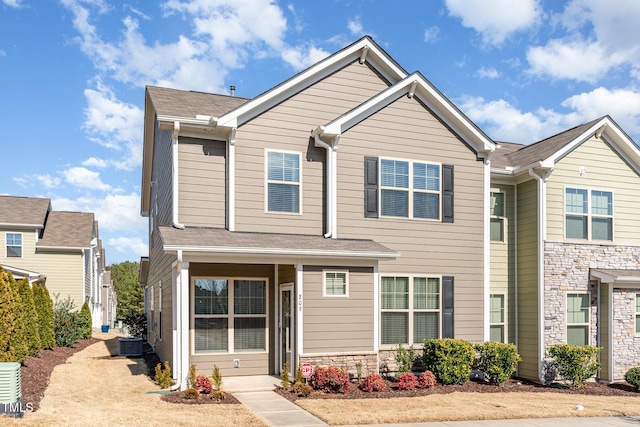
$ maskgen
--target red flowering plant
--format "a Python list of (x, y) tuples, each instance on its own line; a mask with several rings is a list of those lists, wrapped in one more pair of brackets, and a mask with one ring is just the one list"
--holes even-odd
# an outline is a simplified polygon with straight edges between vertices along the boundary
[(311, 380), (311, 384), (314, 389), (330, 393), (347, 393), (349, 389), (350, 383), (349, 374), (344, 370), (334, 366), (330, 366), (327, 368), (321, 367), (317, 367)]
[(430, 371), (426, 371), (421, 373), (418, 379), (419, 386), (422, 388), (429, 388), (433, 386), (437, 383), (437, 379), (434, 374)]
[(369, 392), (375, 392), (384, 390), (386, 388), (386, 384), (383, 378), (379, 374), (373, 373), (363, 379), (359, 387), (362, 391)]
[(201, 374), (197, 375), (197, 376), (195, 380), (194, 388), (203, 394), (208, 394), (212, 393), (213, 390), (212, 383), (211, 379)]
[(411, 390), (416, 387), (418, 383), (418, 379), (413, 373), (409, 372), (405, 372), (397, 378), (396, 387), (400, 390)]

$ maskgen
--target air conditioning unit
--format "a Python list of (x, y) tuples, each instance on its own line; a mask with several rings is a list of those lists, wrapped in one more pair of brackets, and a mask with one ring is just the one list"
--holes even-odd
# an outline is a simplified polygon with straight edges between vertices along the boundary
[(142, 338), (132, 337), (125, 337), (119, 339), (119, 356), (141, 356), (143, 353), (143, 342)]
[(14, 362), (2, 362), (0, 365), (0, 415), (4, 414), (11, 417), (22, 417), (21, 404), (22, 395), (21, 388), (21, 376), (20, 363)]

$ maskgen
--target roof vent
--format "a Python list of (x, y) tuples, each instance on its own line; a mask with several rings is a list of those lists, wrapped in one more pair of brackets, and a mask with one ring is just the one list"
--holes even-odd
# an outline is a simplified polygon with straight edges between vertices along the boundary
[(230, 88), (231, 96), (235, 96), (236, 85), (235, 87), (235, 85), (231, 85)]

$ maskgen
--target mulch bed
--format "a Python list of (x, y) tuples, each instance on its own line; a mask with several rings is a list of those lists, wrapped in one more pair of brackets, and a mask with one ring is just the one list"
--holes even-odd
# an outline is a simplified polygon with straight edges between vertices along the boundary
[(21, 368), (21, 383), (23, 402), (32, 404), (33, 412), (38, 409), (41, 400), (49, 383), (52, 371), (58, 365), (66, 362), (69, 357), (75, 353), (101, 340), (93, 337), (92, 338), (79, 340), (74, 347), (55, 347), (50, 350), (41, 350), (37, 357), (28, 357)]
[(564, 387), (559, 384), (547, 386), (520, 379), (512, 379), (499, 386), (473, 381), (469, 381), (462, 385), (446, 385), (438, 384), (429, 388), (416, 388), (412, 390), (397, 390), (394, 380), (386, 379), (386, 390), (375, 392), (365, 392), (359, 389), (356, 383), (351, 384), (348, 393), (331, 394), (318, 391), (313, 391), (310, 396), (304, 398), (289, 390), (277, 389), (277, 393), (293, 402), (299, 399), (356, 399), (408, 397), (426, 396), (433, 394), (444, 394), (456, 392), (475, 393), (520, 392), (534, 393), (545, 392), (601, 396), (640, 396), (634, 391), (632, 386), (626, 383), (605, 384), (593, 382), (588, 382), (585, 388)]

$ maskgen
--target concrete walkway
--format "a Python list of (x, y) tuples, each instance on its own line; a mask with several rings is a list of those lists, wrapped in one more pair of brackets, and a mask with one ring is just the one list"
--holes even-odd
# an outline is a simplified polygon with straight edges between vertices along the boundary
[(235, 397), (255, 414), (266, 422), (271, 427), (291, 426), (300, 427), (311, 427), (326, 426), (327, 424), (276, 393), (272, 391), (262, 391), (258, 392), (242, 392), (234, 393)]

